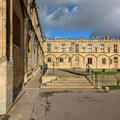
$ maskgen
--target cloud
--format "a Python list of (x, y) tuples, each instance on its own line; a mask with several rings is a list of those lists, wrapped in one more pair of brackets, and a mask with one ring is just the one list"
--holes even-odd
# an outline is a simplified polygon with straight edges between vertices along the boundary
[(112, 37), (116, 37), (120, 36), (120, 0), (37, 0), (40, 2), (38, 2), (40, 10), (40, 18), (43, 30), (46, 29), (48, 28), (46, 27), (51, 27), (57, 29), (63, 30), (64, 31), (68, 30), (75, 31), (86, 30), (91, 31), (91, 36), (98, 35), (103, 35), (109, 33)]

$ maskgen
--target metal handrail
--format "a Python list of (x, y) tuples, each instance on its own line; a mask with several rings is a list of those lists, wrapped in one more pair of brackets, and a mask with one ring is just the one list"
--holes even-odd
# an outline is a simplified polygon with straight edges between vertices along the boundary
[(97, 72), (96, 72), (94, 77), (93, 72), (95, 71), (91, 68), (89, 64), (86, 64), (86, 72), (87, 72), (86, 76), (90, 78), (89, 79), (90, 83), (94, 85), (97, 89), (98, 87), (98, 81)]

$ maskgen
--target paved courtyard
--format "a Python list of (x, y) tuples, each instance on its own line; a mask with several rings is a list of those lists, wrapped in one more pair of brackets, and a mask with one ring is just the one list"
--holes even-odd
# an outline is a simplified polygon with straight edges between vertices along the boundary
[(24, 88), (19, 95), (15, 105), (13, 107), (9, 112), (2, 120), (120, 120), (120, 90), (111, 91), (110, 93), (98, 92), (98, 90), (94, 89), (87, 89), (67, 90), (43, 90), (39, 88), (40, 86), (40, 81), (39, 72)]
[(37, 99), (33, 113), (31, 115), (31, 119), (36, 120), (120, 120), (120, 114), (119, 116), (120, 108), (120, 95), (119, 93), (120, 91), (116, 91), (109, 93), (111, 94), (101, 93), (97, 93), (93, 91), (89, 91), (83, 90), (84, 91), (70, 92), (40, 92), (40, 93)]
[[(120, 90), (109, 92), (111, 93), (99, 93), (95, 91), (97, 90), (87, 90), (67, 91), (59, 91), (54, 92), (50, 91), (43, 91), (36, 89), (32, 89), (23, 96), (24, 99), (19, 100), (12, 110), (10, 111), (6, 117), (9, 116), (7, 120), (120, 120), (120, 113), (119, 115), (120, 109)], [(36, 94), (38, 96), (35, 98)]]

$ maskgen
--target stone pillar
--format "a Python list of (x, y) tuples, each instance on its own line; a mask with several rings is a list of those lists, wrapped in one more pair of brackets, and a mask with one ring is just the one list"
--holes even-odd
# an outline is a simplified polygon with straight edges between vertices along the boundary
[(35, 36), (33, 32), (31, 34), (31, 64), (32, 74), (34, 70), (34, 40)]
[(6, 105), (7, 99), (6, 101), (7, 89), (7, 74), (6, 76), (7, 72), (7, 65), (6, 50), (6, 21), (7, 23), (6, 14), (6, 9), (7, 11), (6, 5), (6, 3), (7, 5), (6, 0), (2, 1), (4, 0), (0, 0), (0, 115), (3, 114), (5, 114), (7, 110), (6, 109)]
[(28, 22), (28, 18), (25, 18), (24, 21), (24, 84), (28, 81), (27, 74), (27, 67), (28, 57), (27, 54), (28, 56), (27, 43), (28, 45), (27, 40), (27, 29), (28, 25), (27, 27)]
[[(0, 55), (0, 115), (4, 114), (11, 108), (13, 100), (13, 57), (12, 53), (13, 45), (13, 26), (12, 25), (13, 21), (13, 0), (9, 1), (5, 0), (0, 0), (0, 31), (1, 35), (0, 36), (0, 52), (1, 50)], [(11, 47), (8, 48), (10, 48), (8, 52), (10, 53), (9, 56), (7, 56), (7, 47), (8, 49), (7, 45)], [(6, 27), (9, 23), (10, 29), (7, 29), (6, 29)], [(7, 14), (10, 14), (9, 19), (7, 19)], [(9, 44), (7, 44), (7, 41), (9, 40)], [(9, 39), (7, 37), (5, 36), (9, 36)], [(9, 10), (9, 11), (7, 10), (8, 8)], [(10, 31), (8, 32), (7, 30), (8, 30)], [(2, 26), (1, 24), (2, 22)], [(8, 58), (6, 57), (10, 57)]]
[(56, 57), (56, 68), (59, 68), (59, 57)]
[(86, 68), (85, 59), (85, 55), (83, 58), (83, 64), (85, 70)]
[(13, 0), (10, 0), (10, 12), (9, 10), (10, 14), (10, 34), (9, 32), (10, 36), (10, 43), (9, 41), (10, 45), (10, 52), (9, 61), (7, 63), (7, 111), (10, 111), (8, 110), (12, 107), (13, 99)]

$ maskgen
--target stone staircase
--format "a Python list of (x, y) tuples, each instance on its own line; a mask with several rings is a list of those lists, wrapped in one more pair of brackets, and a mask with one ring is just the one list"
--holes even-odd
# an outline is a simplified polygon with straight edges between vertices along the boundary
[(83, 88), (84, 89), (89, 88), (87, 89), (91, 88), (95, 88), (94, 87), (86, 78), (87, 77), (82, 76), (72, 77), (65, 76), (67, 77), (57, 77), (57, 79), (55, 80), (50, 81), (52, 82), (47, 82), (46, 84), (42, 84), (41, 87), (43, 89), (78, 89)]

